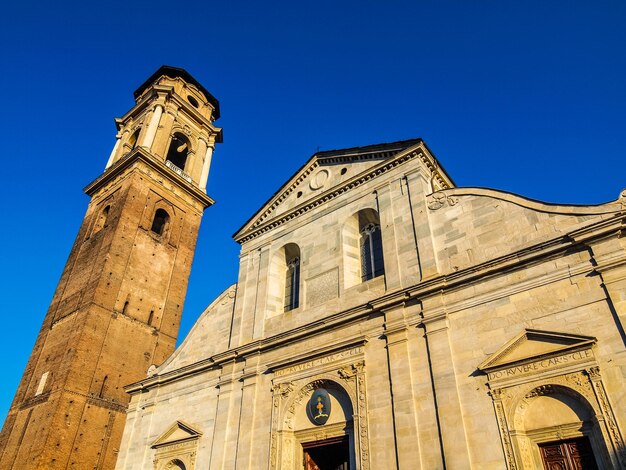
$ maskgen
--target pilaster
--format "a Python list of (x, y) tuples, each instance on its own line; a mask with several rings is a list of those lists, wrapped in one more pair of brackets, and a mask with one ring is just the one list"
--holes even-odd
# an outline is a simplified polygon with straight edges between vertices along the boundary
[(400, 288), (401, 284), (401, 278), (398, 255), (398, 250), (396, 244), (396, 230), (394, 222), (393, 206), (393, 202), (390, 185), (384, 184), (376, 189), (376, 197), (381, 228), (382, 240), (382, 244), (384, 248), (385, 283), (387, 290), (392, 290)]
[(471, 465), (463, 416), (454, 366), (454, 360), (450, 342), (448, 320), (440, 298), (433, 298), (424, 303), (424, 318), (423, 322), (426, 334), (439, 420), (441, 437), (446, 467), (451, 469), (471, 468)]
[(426, 195), (432, 192), (431, 186), (427, 176), (421, 167), (417, 171), (407, 174), (406, 178), (408, 193), (413, 221), (414, 233), (418, 252), (421, 280), (430, 278), (438, 275), (438, 268), (436, 256), (436, 249), (434, 243), (435, 238), (433, 232), (426, 200)]
[(365, 364), (375, 364), (379, 366), (367, 368), (367, 415), (370, 437), (369, 441), (370, 469), (392, 469), (397, 468), (396, 449), (396, 443), (394, 429), (393, 405), (391, 395), (391, 379), (388, 367), (383, 366), (387, 363), (386, 339), (380, 335), (384, 332), (381, 330), (379, 335), (369, 338), (365, 348), (366, 354)]
[(387, 351), (393, 401), (394, 432), (396, 441), (399, 469), (416, 470), (429, 467), (422, 467), (420, 455), (421, 451), (419, 439), (415, 439), (419, 432), (416, 409), (416, 398), (413, 393), (412, 385), (416, 379), (413, 375), (413, 367), (408, 348), (408, 328), (406, 315), (410, 317), (413, 311), (419, 311), (419, 305), (401, 305), (385, 311), (385, 335), (387, 343)]

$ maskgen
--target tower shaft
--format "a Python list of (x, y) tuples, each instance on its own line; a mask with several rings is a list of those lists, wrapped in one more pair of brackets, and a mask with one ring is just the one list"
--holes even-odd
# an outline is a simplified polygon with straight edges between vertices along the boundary
[[(150, 83), (140, 88), (136, 106), (123, 118), (118, 120), (118, 140), (104, 174), (84, 189), (92, 198), (45, 318), (0, 436), (0, 469), (30, 469), (49, 468), (106, 469), (114, 467), (124, 425), (128, 399), (122, 386), (141, 379), (152, 364), (160, 364), (174, 351), (198, 232), (203, 210), (213, 202), (204, 192), (212, 148), (221, 133), (206, 116), (218, 110), (185, 71), (164, 67)], [(196, 96), (186, 107), (180, 87), (191, 87), (185, 91)]]

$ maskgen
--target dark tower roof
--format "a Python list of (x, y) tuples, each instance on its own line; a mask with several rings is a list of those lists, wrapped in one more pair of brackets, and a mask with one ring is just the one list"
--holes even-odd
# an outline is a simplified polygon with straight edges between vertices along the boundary
[(206, 97), (208, 101), (215, 108), (214, 115), (215, 119), (220, 118), (220, 113), (219, 102), (209, 91), (184, 69), (165, 65), (163, 65), (144, 82), (134, 93), (135, 99), (139, 96), (160, 77), (164, 75), (173, 78), (179, 77), (197, 87)]

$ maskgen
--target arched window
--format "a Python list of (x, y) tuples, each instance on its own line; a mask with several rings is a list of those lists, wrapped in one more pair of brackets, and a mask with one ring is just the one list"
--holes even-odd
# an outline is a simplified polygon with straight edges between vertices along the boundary
[(163, 235), (169, 222), (170, 217), (166, 211), (162, 209), (157, 209), (152, 224), (151, 231), (158, 235)]
[(97, 221), (94, 225), (93, 232), (94, 234), (98, 232), (103, 228), (106, 226), (109, 213), (110, 209), (110, 205), (107, 205), (102, 211), (98, 217)]
[(129, 145), (131, 150), (135, 148), (137, 144), (139, 135), (141, 128), (139, 128), (135, 130), (135, 131), (131, 136), (129, 139), (128, 144)]
[(189, 142), (185, 136), (177, 132), (172, 138), (167, 154), (166, 160), (170, 162), (179, 169), (184, 170), (190, 148)]
[(165, 469), (170, 470), (186, 470), (186, 467), (182, 461), (178, 459), (173, 459), (166, 465)]
[(299, 257), (294, 257), (287, 260), (287, 267), (285, 276), (285, 303), (284, 310), (289, 311), (299, 307), (300, 274), (300, 261)]
[(288, 243), (275, 251), (270, 260), (267, 281), (267, 311), (270, 316), (276, 315), (299, 308), (300, 304), (300, 283), (302, 258), (300, 249), (298, 245), (294, 243)]
[(359, 284), (384, 274), (384, 261), (380, 221), (376, 210), (368, 208), (357, 212), (347, 219), (342, 229), (342, 248), (344, 283), (344, 288), (349, 289)]
[(360, 230), (361, 273), (362, 282), (384, 274), (384, 265), (383, 258), (382, 241), (380, 225), (375, 223), (369, 223)]

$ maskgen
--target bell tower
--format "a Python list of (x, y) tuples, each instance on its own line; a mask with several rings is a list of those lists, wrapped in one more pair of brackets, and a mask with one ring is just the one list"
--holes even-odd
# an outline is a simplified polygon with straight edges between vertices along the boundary
[(219, 117), (219, 102), (184, 69), (163, 66), (134, 92), (136, 104), (122, 117), (116, 120), (117, 140), (103, 174), (85, 188), (91, 200), (0, 435), (0, 469), (113, 469), (123, 430), (128, 399), (122, 386), (141, 379), (152, 364), (160, 364), (174, 351), (197, 237), (203, 211), (214, 202), (205, 193), (214, 145), (221, 142), (222, 132), (213, 122)]

